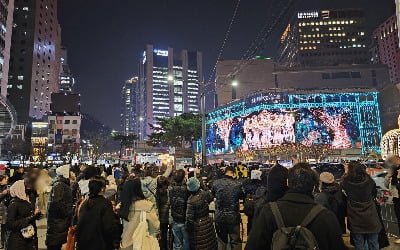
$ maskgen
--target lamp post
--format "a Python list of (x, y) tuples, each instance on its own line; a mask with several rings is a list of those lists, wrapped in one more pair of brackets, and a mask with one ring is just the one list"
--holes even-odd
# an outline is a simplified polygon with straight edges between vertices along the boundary
[(237, 80), (233, 80), (231, 84), (232, 88), (232, 100), (236, 100), (237, 98), (237, 87), (239, 84)]
[(204, 166), (207, 164), (206, 155), (207, 154), (206, 149), (206, 120), (205, 101), (205, 92), (203, 91), (200, 96), (201, 113), (202, 121), (202, 147), (201, 151), (202, 155), (202, 165)]

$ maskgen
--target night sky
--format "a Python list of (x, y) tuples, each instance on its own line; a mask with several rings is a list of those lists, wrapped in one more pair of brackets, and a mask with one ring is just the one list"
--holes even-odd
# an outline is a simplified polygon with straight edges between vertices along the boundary
[[(115, 129), (119, 129), (120, 121), (120, 91), (125, 80), (137, 74), (139, 57), (147, 43), (151, 43), (160, 48), (165, 48), (169, 46), (179, 49), (184, 48), (203, 51), (203, 61), (206, 79), (215, 63), (217, 53), (224, 36), (237, 1), (233, 0), (59, 0), (59, 20), (62, 30), (62, 44), (68, 48), (69, 54), (69, 64), (77, 82), (76, 89), (82, 96), (82, 111), (91, 115)], [(237, 18), (235, 22), (223, 56), (224, 59), (239, 59), (243, 54), (265, 24), (271, 14), (279, 12), (288, 0), (242, 0), (239, 9)], [(367, 18), (369, 34), (378, 25), (395, 12), (394, 0), (298, 0), (297, 10), (304, 10), (339, 8), (364, 8)], [(268, 41), (266, 49), (260, 55), (274, 57), (280, 35), (288, 21), (280, 25)]]

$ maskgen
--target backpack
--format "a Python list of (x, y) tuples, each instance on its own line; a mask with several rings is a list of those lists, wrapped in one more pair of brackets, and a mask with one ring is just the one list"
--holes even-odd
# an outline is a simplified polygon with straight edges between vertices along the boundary
[(254, 213), (254, 211), (256, 199), (255, 195), (251, 194), (248, 194), (244, 200), (244, 211), (245, 215), (249, 217), (253, 217)]
[(318, 245), (316, 240), (313, 234), (307, 227), (316, 217), (317, 215), (325, 209), (323, 206), (318, 205), (313, 207), (306, 217), (304, 219), (301, 224), (294, 227), (286, 227), (276, 202), (271, 202), (273, 203), (269, 203), (278, 228), (273, 235), (271, 247), (272, 250), (319, 250)]

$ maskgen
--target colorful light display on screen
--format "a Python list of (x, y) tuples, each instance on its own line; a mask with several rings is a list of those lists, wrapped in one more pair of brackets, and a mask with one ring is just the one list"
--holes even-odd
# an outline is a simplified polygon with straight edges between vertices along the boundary
[(245, 99), (241, 101), (215, 111), (209, 115), (207, 145), (208, 153), (230, 153), (247, 150), (260, 150), (284, 143), (292, 143), (297, 142), (307, 146), (315, 144), (329, 144), (335, 149), (362, 148), (364, 152), (373, 150), (378, 151), (381, 134), (377, 96), (375, 92), (368, 93), (340, 93), (324, 94), (294, 95), (282, 93), (274, 94), (263, 93)]

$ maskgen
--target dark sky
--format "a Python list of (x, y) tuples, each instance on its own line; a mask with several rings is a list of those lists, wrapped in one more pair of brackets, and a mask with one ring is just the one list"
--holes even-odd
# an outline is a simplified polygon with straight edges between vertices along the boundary
[[(137, 66), (140, 55), (147, 43), (151, 43), (161, 48), (169, 46), (179, 49), (184, 48), (203, 51), (204, 69), (208, 80), (208, 75), (215, 63), (216, 56), (236, 4), (237, 0), (59, 0), (59, 20), (62, 30), (62, 43), (69, 49), (69, 63), (77, 82), (77, 90), (82, 96), (82, 111), (90, 114), (115, 129), (119, 129), (120, 119), (120, 93), (123, 81), (137, 74)], [(276, 13), (280, 11), (288, 0), (242, 0), (227, 46), (223, 55), (223, 59), (239, 59), (252, 41), (253, 41), (272, 13)], [(394, 0), (298, 0), (297, 9), (302, 10), (333, 8), (363, 8), (366, 13), (369, 32), (388, 17), (395, 12)], [(266, 49), (260, 54), (273, 57), (278, 43), (278, 38), (288, 22), (283, 22), (269, 40)]]

